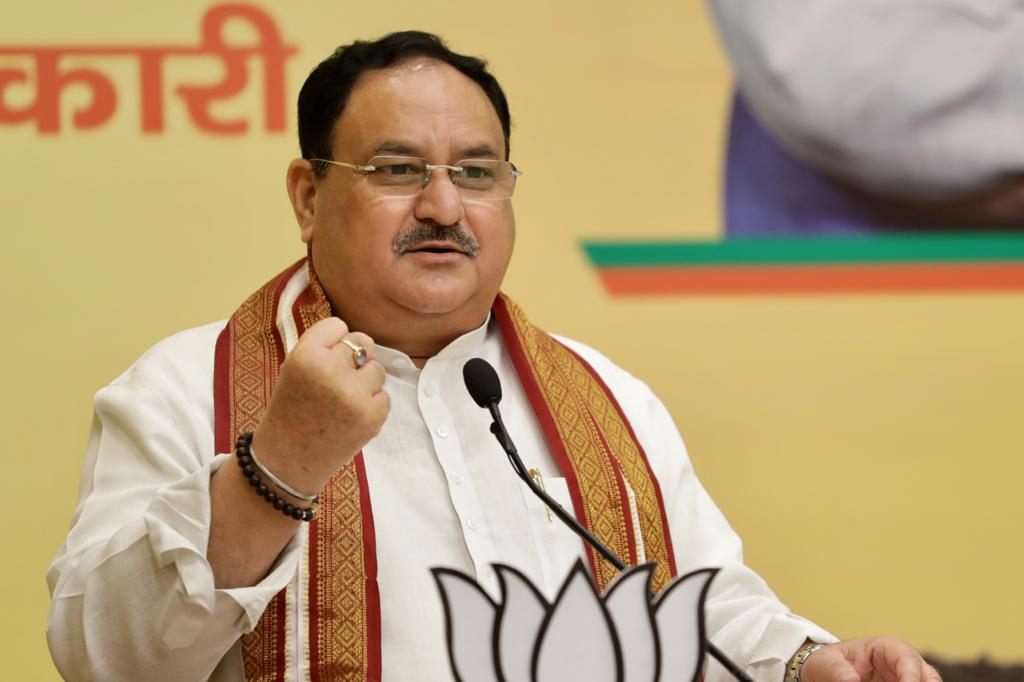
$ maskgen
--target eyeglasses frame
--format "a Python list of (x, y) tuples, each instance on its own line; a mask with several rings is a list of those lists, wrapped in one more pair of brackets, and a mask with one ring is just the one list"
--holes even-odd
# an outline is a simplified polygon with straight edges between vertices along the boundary
[[(403, 156), (399, 155), (392, 157), (385, 155), (379, 155), (370, 158), (392, 158), (413, 159), (423, 162), (426, 173), (420, 189), (424, 189), (429, 185), (434, 170), (443, 168), (448, 170), (451, 178), (451, 173), (461, 173), (465, 171), (462, 165), (430, 164), (423, 157)], [(309, 158), (309, 162), (320, 162), (350, 169), (363, 174), (368, 174), (377, 170), (377, 166), (366, 164), (357, 164), (320, 158)], [(521, 177), (523, 173), (513, 163), (505, 161), (511, 168), (513, 178)], [(459, 163), (478, 160), (485, 161), (499, 161), (495, 159), (462, 159)], [(510, 195), (501, 199), (492, 199), (498, 201), (512, 198)]]

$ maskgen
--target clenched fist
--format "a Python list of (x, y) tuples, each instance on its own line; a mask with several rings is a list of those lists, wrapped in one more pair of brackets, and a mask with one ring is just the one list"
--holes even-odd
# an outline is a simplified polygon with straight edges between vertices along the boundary
[[(317, 323), (306, 331), (286, 358), (267, 410), (254, 434), (253, 445), (264, 464), (282, 480), (298, 490), (311, 494), (319, 492), (334, 472), (347, 463), (379, 432), (389, 412), (389, 399), (383, 388), (386, 370), (374, 358), (374, 342), (365, 334), (350, 331), (340, 318), (332, 317)], [(368, 355), (366, 364), (356, 368), (352, 350), (343, 340), (364, 347)]]

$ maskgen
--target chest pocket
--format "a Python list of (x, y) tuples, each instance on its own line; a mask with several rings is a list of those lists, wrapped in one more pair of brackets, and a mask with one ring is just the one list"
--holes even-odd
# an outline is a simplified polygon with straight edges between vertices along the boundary
[[(544, 591), (547, 598), (553, 598), (577, 559), (581, 559), (586, 566), (588, 558), (584, 542), (534, 495), (525, 484), (521, 484), (522, 490), (529, 513), (531, 529), (545, 581)], [(575, 514), (565, 477), (545, 477), (540, 481), (547, 493), (569, 512)], [(638, 563), (646, 561), (635, 498), (632, 489), (627, 485), (627, 495), (629, 499), (630, 515), (633, 520), (634, 537), (638, 538)]]

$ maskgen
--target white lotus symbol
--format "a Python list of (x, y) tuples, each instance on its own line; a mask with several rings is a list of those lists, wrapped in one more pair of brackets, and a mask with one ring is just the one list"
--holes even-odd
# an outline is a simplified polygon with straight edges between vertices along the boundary
[(709, 586), (718, 569), (703, 569), (683, 576), (670, 583), (652, 603), (649, 597), (652, 563), (624, 570), (608, 587), (603, 597), (599, 597), (582, 562), (578, 561), (562, 585), (553, 604), (548, 603), (533, 584), (519, 571), (496, 563), (503, 599), (497, 604), (469, 577), (452, 569), (432, 568), (445, 605), (450, 663), (456, 679), (466, 682), (658, 682), (699, 680), (705, 649), (703, 602)]

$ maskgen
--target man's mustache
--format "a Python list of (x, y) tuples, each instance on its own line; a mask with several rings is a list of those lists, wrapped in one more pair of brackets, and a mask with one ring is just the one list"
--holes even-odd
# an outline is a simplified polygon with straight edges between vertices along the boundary
[(471, 257), (476, 257), (480, 251), (480, 246), (474, 237), (463, 229), (459, 223), (449, 226), (445, 226), (434, 223), (421, 223), (408, 230), (397, 235), (393, 242), (393, 252), (400, 254), (414, 249), (421, 244), (432, 242), (449, 242), (455, 245), (464, 254)]

